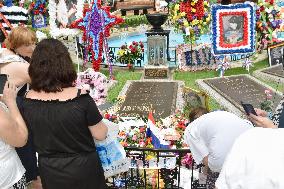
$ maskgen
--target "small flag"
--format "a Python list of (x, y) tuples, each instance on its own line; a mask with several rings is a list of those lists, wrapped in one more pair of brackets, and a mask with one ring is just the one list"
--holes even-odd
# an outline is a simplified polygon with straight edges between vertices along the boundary
[(156, 148), (169, 148), (170, 142), (164, 140), (163, 135), (162, 137), (160, 129), (156, 126), (152, 111), (150, 111), (148, 117), (147, 127), (146, 136), (148, 137), (152, 137), (152, 143), (155, 149)]

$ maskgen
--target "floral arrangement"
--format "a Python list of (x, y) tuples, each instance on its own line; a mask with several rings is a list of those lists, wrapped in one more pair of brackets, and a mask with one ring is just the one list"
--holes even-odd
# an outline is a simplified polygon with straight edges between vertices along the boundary
[(153, 148), (153, 146), (151, 143), (152, 140), (151, 137), (149, 137), (147, 138), (145, 134), (146, 132), (146, 127), (147, 126), (138, 128), (136, 127), (132, 129), (133, 128), (129, 128), (129, 130), (120, 130), (118, 139), (123, 147), (132, 146), (136, 147)]
[[(161, 127), (165, 130), (171, 131), (172, 132), (165, 133), (165, 139), (171, 140), (170, 141), (170, 148), (178, 148), (176, 149), (182, 148), (183, 140), (183, 135), (186, 128), (186, 126), (188, 123), (188, 119), (186, 119), (182, 113), (178, 111), (176, 111), (176, 113), (162, 120), (161, 119), (160, 127)], [(171, 139), (172, 137), (172, 141)], [(158, 124), (159, 126), (159, 123)]]
[[(107, 50), (107, 39), (110, 35), (110, 31), (111, 27), (123, 22), (123, 19), (112, 14), (111, 14), (109, 6), (103, 6), (103, 2), (100, 0), (93, 0), (91, 8), (85, 6), (83, 13), (83, 18), (81, 18), (72, 23), (71, 26), (73, 28), (77, 28), (83, 31), (83, 35), (82, 39), (86, 45), (85, 44), (84, 61), (85, 65), (88, 62), (90, 53), (90, 58), (92, 61), (93, 68), (97, 71), (100, 69), (100, 65), (102, 62), (104, 46)], [(108, 56), (107, 59), (108, 61)]]
[(46, 4), (47, 6), (46, 0), (36, 0), (36, 2), (34, 2), (34, 1), (30, 4), (29, 9), (32, 15), (36, 15), (40, 14), (45, 15), (47, 13)]
[(216, 59), (211, 50), (212, 50), (210, 45), (208, 44), (201, 44), (197, 46), (192, 48), (193, 49), (192, 53), (190, 49), (191, 49), (190, 44), (180, 44), (182, 45), (178, 45), (176, 49), (177, 53), (177, 57), (178, 67), (180, 71), (192, 71), (192, 72), (200, 70), (215, 70), (216, 68)]
[(257, 24), (256, 24), (258, 47), (258, 51), (260, 51), (265, 48), (270, 44), (278, 40), (273, 35), (274, 31), (279, 30), (282, 22), (281, 15), (279, 8), (275, 4), (275, 0), (259, 0), (256, 12)]
[(265, 95), (266, 95), (265, 99), (260, 105), (260, 107), (261, 109), (266, 111), (267, 112), (272, 112), (272, 108), (273, 104), (272, 97), (273, 97), (272, 95), (272, 91), (268, 89), (264, 91)]
[(107, 95), (108, 85), (110, 83), (106, 76), (103, 74), (99, 72), (95, 72), (92, 68), (90, 68), (83, 72), (80, 72), (76, 75), (78, 75), (76, 82), (76, 87), (82, 89), (84, 89), (90, 91), (89, 95), (93, 98), (97, 105), (100, 105), (104, 103), (106, 99)]
[(128, 64), (129, 67), (133, 65), (135, 60), (136, 60), (141, 57), (143, 52), (144, 52), (144, 44), (140, 41), (141, 42), (137, 42), (133, 41), (130, 45), (126, 44), (122, 45), (118, 51), (118, 60), (119, 62)]
[(211, 17), (209, 9), (210, 8), (209, 1), (205, 0), (195, 0), (191, 1), (187, 0), (178, 0), (173, 3), (171, 3), (170, 8), (170, 18), (172, 21), (175, 27), (178, 31), (183, 31), (184, 35), (185, 42), (188, 43), (194, 44), (196, 41), (200, 36), (202, 34), (206, 33), (209, 29), (209, 24), (211, 20)]
[(214, 54), (217, 55), (234, 54), (232, 53), (240, 54), (253, 53), (255, 50), (255, 7), (253, 3), (248, 2), (242, 3), (226, 5), (222, 5), (216, 4), (211, 7), (212, 11), (212, 28), (211, 26), (212, 34), (212, 46)]

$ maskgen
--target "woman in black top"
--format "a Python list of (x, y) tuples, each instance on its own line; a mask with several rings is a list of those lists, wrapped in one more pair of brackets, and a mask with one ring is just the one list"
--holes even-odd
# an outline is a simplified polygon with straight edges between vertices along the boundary
[(77, 76), (67, 49), (61, 42), (55, 39), (47, 39), (40, 42), (33, 53), (29, 69), (29, 74), (31, 78), (31, 90), (27, 93), (23, 103), (22, 113), (25, 120), (32, 130), (35, 148), (39, 155), (39, 169), (44, 189), (101, 189), (106, 188), (105, 180), (103, 170), (98, 156), (93, 138), (100, 140), (106, 139), (107, 129), (106, 125), (102, 122), (102, 118), (93, 99), (86, 92), (76, 89), (73, 84)]

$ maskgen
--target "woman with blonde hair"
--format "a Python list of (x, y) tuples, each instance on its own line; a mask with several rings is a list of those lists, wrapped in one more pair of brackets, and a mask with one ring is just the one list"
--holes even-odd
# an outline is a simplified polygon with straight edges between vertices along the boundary
[[(27, 90), (27, 83), (30, 83), (30, 78), (28, 74), (29, 62), (31, 56), (34, 50), (35, 46), (37, 40), (35, 32), (23, 26), (18, 26), (20, 27), (13, 28), (11, 32), (5, 41), (6, 49), (1, 49), (0, 56), (0, 74), (8, 74), (10, 82), (14, 83), (17, 88), (17, 103), (20, 110), (23, 96)], [(26, 170), (26, 174), (27, 182), (29, 182), (36, 179), (38, 175), (36, 155), (33, 149), (30, 134), (29, 139), (26, 146), (16, 149), (19, 156)]]

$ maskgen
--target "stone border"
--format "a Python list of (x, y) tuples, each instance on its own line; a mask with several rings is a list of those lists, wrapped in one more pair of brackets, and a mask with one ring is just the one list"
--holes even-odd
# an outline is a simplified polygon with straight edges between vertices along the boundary
[(284, 83), (284, 77), (282, 78), (283, 77), (279, 77), (275, 75), (269, 74), (262, 71), (264, 71), (273, 67), (279, 66), (280, 65), (277, 65), (269, 67), (254, 71), (252, 74), (253, 76), (257, 78), (266, 80), (276, 82)]
[[(196, 80), (196, 82), (200, 88), (209, 94), (209, 96), (213, 97), (221, 106), (222, 107), (228, 111), (229, 111), (241, 117), (247, 118), (245, 117), (247, 117), (245, 113), (241, 111), (238, 107), (235, 106), (224, 97), (203, 81), (206, 80), (210, 80), (218, 78), (219, 77), (214, 77), (216, 78), (202, 79)], [(239, 74), (241, 75), (229, 76), (224, 77), (227, 78), (240, 76), (244, 76), (249, 78), (250, 79), (251, 79), (257, 83), (260, 84), (269, 89), (274, 93), (278, 94), (282, 96), (282, 93), (281, 93), (268, 85), (258, 80), (258, 79), (247, 74)]]
[(126, 94), (128, 89), (132, 83), (137, 82), (175, 82), (179, 85), (178, 86), (176, 97), (176, 106), (174, 112), (172, 112), (172, 114), (175, 113), (175, 110), (181, 111), (183, 111), (184, 105), (184, 100), (182, 96), (183, 89), (185, 85), (186, 84), (182, 81), (176, 80), (178, 81), (163, 79), (144, 79), (142, 80), (129, 80), (127, 81), (122, 89), (119, 94), (118, 97), (124, 97)]

